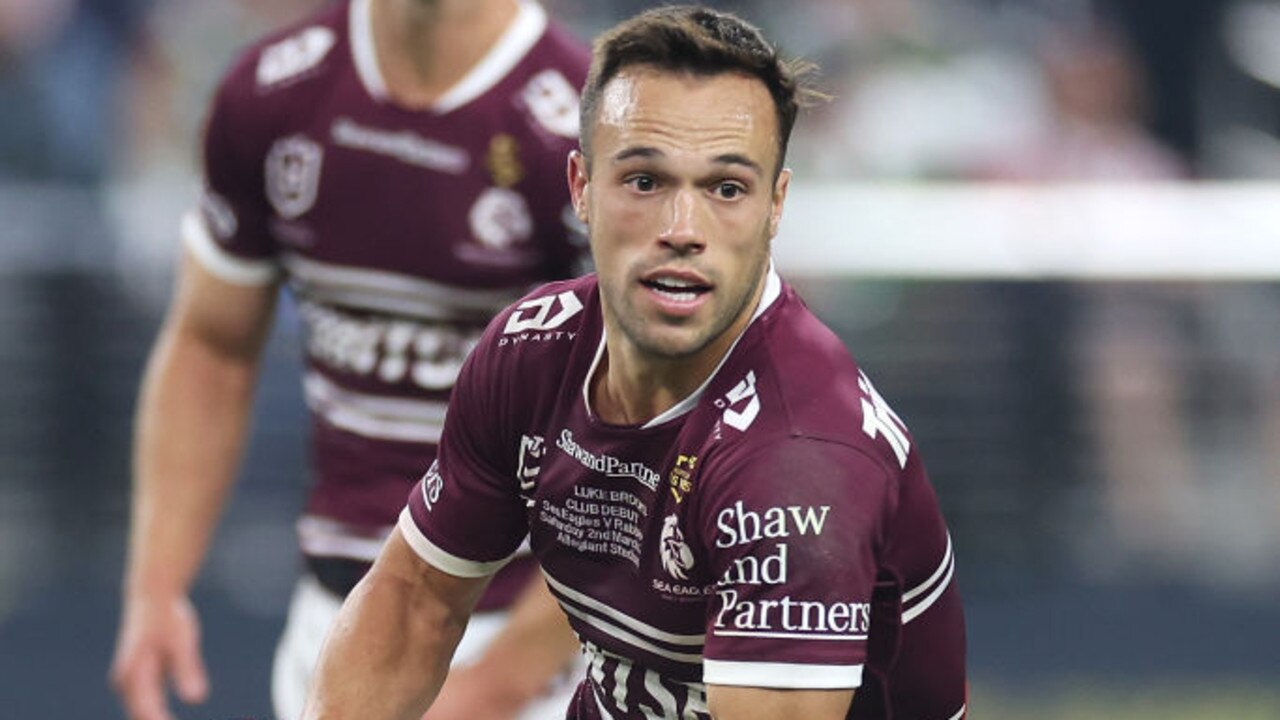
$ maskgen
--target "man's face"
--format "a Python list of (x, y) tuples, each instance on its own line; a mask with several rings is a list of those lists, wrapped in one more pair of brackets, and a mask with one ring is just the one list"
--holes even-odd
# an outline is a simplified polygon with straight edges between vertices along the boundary
[(774, 181), (778, 161), (777, 121), (771, 96), (760, 80), (734, 73), (703, 76), (635, 67), (625, 69), (604, 87), (591, 137), (591, 165), (577, 153), (570, 158), (569, 179), (577, 214), (587, 223), (604, 305), (606, 326), (611, 334), (621, 332), (630, 349), (653, 359), (684, 358), (706, 351), (718, 358), (751, 318), (768, 267), (770, 240), (776, 233), (789, 176), (785, 171)]

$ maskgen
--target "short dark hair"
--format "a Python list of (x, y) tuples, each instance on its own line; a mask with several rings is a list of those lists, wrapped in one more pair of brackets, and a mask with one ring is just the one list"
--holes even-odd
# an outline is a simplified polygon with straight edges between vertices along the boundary
[(658, 69), (700, 75), (740, 72), (759, 79), (767, 88), (774, 102), (778, 123), (779, 157), (775, 174), (781, 170), (792, 129), (801, 106), (825, 96), (811, 87), (811, 79), (816, 73), (816, 65), (803, 60), (783, 58), (757, 27), (732, 14), (701, 6), (683, 5), (651, 9), (622, 22), (599, 37), (594, 43), (591, 66), (582, 93), (580, 109), (580, 141), (584, 154), (590, 159), (590, 135), (593, 129), (603, 88), (625, 68), (632, 66), (650, 66)]

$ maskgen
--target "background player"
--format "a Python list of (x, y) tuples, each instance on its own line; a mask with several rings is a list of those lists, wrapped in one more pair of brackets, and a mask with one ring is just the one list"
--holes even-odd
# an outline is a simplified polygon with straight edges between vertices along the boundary
[(350, 596), (323, 652), (306, 718), (411, 718), (425, 707), (447, 671), (447, 659), (486, 577), (514, 552), (527, 532), (552, 590), (582, 640), (592, 664), (570, 709), (569, 718), (823, 718), (959, 720), (965, 716), (964, 625), (950, 537), (911, 435), (835, 338), (771, 269), (770, 246), (778, 228), (791, 173), (782, 168), (787, 140), (805, 89), (790, 65), (748, 23), (704, 8), (677, 7), (646, 12), (600, 37), (582, 101), (582, 153), (570, 157), (569, 181), (577, 212), (588, 226), (598, 275), (546, 286), (496, 318), (462, 370), (436, 462), (417, 487), (373, 569)]
[[(335, 4), (247, 49), (223, 78), (208, 117), (204, 148), (206, 190), (198, 208), (182, 222), (185, 253), (179, 284), (144, 380), (136, 430), (134, 500), (123, 615), (112, 676), (129, 716), (138, 720), (166, 718), (165, 678), (170, 675), (182, 700), (199, 701), (209, 692), (195, 612), (187, 596), (237, 471), (258, 363), (281, 282), (291, 286), (307, 331), (305, 392), (312, 416), (314, 486), (297, 529), (308, 571), (297, 587), (274, 667), (273, 698), (279, 718), (296, 718), (321, 640), (344, 595), (365, 571), (400, 510), (406, 490), (432, 459), (456, 371), (494, 313), (540, 281), (571, 275), (583, 260), (585, 243), (575, 243), (561, 167), (576, 139), (578, 95), (588, 55), (534, 3), (511, 0), (352, 0)], [(528, 586), (519, 617), (498, 648), (478, 660), (480, 644), (501, 625), (494, 613), (478, 614), (464, 655), (475, 664), (445, 694), (468, 717), (503, 716), (542, 691), (578, 648), (529, 561), (496, 578), (480, 608), (497, 611)], [(494, 671), (493, 663), (515, 665), (519, 672)]]

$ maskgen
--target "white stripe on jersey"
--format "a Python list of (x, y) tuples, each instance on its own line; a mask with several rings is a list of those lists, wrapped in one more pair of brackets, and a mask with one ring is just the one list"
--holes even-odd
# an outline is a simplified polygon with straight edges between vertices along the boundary
[(414, 520), (407, 506), (401, 512), (397, 526), (402, 535), (414, 551), (425, 561), (448, 574), (469, 578), (485, 577), (494, 574), (506, 564), (515, 554), (501, 560), (486, 562), (480, 562), (458, 557), (438, 547), (423, 535)]
[(962, 720), (966, 712), (967, 704), (961, 706), (959, 710), (950, 718), (947, 720)]
[(646, 690), (657, 705), (658, 718), (677, 718), (677, 700), (674, 694), (661, 683), (658, 674), (646, 669), (644, 673), (643, 683)]
[(822, 665), (791, 663), (765, 663), (716, 660), (708, 659), (704, 661), (704, 684), (794, 689), (847, 689), (862, 686), (863, 665)]
[[(904, 594), (902, 620), (904, 624), (909, 623), (934, 604), (949, 585), (953, 576), (955, 560), (951, 539), (948, 532), (948, 541), (942, 562), (938, 568), (925, 582), (908, 592)], [(908, 601), (914, 598), (932, 586), (932, 591), (912, 607), (907, 608)]]
[(619, 621), (624, 625), (647, 636), (651, 639), (670, 644), (683, 645), (695, 648), (700, 652), (705, 640), (705, 634), (680, 634), (670, 633), (633, 618), (598, 600), (571, 588), (551, 576), (544, 568), (544, 575), (550, 587), (555, 591), (578, 604), (600, 613), (611, 619)]
[(904, 594), (902, 599), (904, 604), (908, 602), (918, 595), (926, 591), (946, 570), (953, 551), (951, 538), (948, 531), (947, 538), (947, 543), (942, 560), (937, 569), (933, 572), (931, 576), (922, 583)]
[(393, 527), (389, 526), (370, 531), (364, 530), (333, 519), (310, 515), (305, 515), (298, 521), (297, 526), (300, 548), (307, 555), (322, 557), (337, 557), (372, 562), (378, 555), (384, 542)]
[(273, 260), (249, 260), (229, 253), (214, 240), (199, 212), (191, 209), (182, 217), (180, 232), (184, 245), (201, 267), (219, 279), (232, 284), (248, 286), (260, 286), (269, 284), (275, 280), (280, 270)]
[(447, 405), (444, 401), (389, 398), (358, 393), (338, 387), (318, 372), (308, 372), (304, 378), (304, 392), (307, 403), (311, 410), (336, 427), (366, 437), (377, 439), (426, 443), (438, 443), (441, 436)]
[(521, 297), (528, 287), (479, 290), (449, 285), (398, 273), (331, 264), (304, 257), (295, 253), (283, 253), (281, 260), (298, 295), (316, 302), (375, 312), (385, 312), (420, 319), (452, 321), (467, 317), (487, 319)]
[(626, 644), (653, 654), (683, 663), (697, 664), (702, 661), (701, 647), (697, 648), (699, 652), (687, 653), (678, 652), (666, 649), (644, 639), (606, 620), (591, 615), (568, 602), (561, 601), (560, 606), (566, 612), (608, 635), (614, 639)]
[[(696, 720), (707, 715), (705, 687), (702, 683), (687, 683), (668, 678), (668, 682), (676, 685), (682, 690), (684, 705), (683, 713), (677, 715), (682, 699), (662, 682), (662, 675), (649, 669), (637, 666), (628, 659), (609, 653), (590, 641), (583, 641), (583, 647), (590, 659), (588, 676), (591, 683), (592, 696), (603, 718), (610, 719), (614, 717), (602, 696), (605, 686), (606, 672), (603, 666), (608, 662), (616, 663), (611, 676), (614, 684), (612, 696), (613, 707), (632, 717), (638, 712), (646, 720)], [(629, 681), (634, 673), (643, 672), (642, 683), (648, 698), (631, 698), (628, 694)]]

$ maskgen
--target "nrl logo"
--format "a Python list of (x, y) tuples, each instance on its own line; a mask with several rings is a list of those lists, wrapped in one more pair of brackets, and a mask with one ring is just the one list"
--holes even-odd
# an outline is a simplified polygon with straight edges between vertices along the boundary
[(660, 538), (660, 552), (662, 567), (674, 578), (680, 580), (688, 580), (687, 571), (693, 567), (694, 561), (692, 552), (685, 540), (678, 524), (678, 519), (676, 515), (672, 514), (665, 519)]
[(282, 218), (292, 220), (311, 209), (317, 198), (323, 155), (322, 146), (300, 133), (276, 141), (271, 148), (265, 162), (266, 195), (271, 204)]
[(536, 479), (540, 472), (540, 463), (546, 452), (543, 436), (535, 435), (522, 435), (520, 445), (518, 459), (517, 477), (522, 492), (531, 492), (535, 487)]

